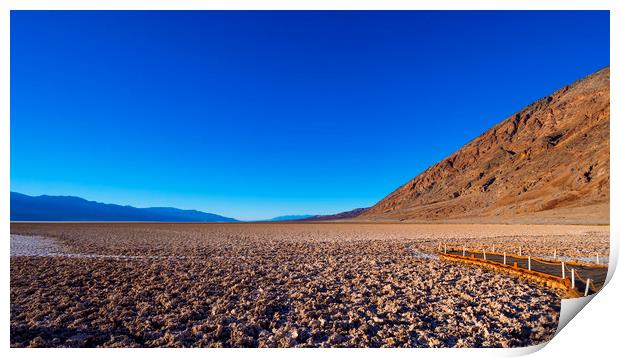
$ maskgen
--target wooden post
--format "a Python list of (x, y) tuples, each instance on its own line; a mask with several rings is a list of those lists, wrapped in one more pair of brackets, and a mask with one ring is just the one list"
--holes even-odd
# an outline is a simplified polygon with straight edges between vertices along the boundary
[(531, 270), (531, 256), (528, 255), (528, 270)]
[(574, 289), (575, 287), (575, 273), (573, 268), (571, 268), (571, 288)]
[(503, 257), (503, 264), (506, 265), (506, 252), (504, 252)]
[(522, 249), (520, 245), (519, 250), (519, 256), (522, 256)]
[(463, 247), (463, 256), (467, 255), (466, 254), (466, 250), (464, 245)]
[(492, 247), (492, 251), (494, 254), (495, 250), (495, 246), (493, 243)]
[(554, 254), (553, 257), (555, 261), (557, 258), (557, 249), (554, 249)]
[(600, 264), (599, 255), (600, 254), (596, 253), (596, 263), (599, 264)]
[(590, 278), (588, 278), (586, 282), (586, 286), (584, 294), (584, 297), (588, 295), (589, 288), (590, 284)]
[(565, 270), (565, 263), (563, 262), (561, 262), (562, 274), (562, 279), (566, 279)]
[(444, 245), (444, 254), (448, 253), (447, 252), (447, 247), (445, 243)]
[(483, 259), (486, 260), (486, 252), (483, 248)]

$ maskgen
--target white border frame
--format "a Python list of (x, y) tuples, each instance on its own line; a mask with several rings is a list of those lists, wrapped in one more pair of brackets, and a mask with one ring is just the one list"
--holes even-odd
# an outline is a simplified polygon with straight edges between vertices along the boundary
[[(313, 0), (286, 1), (270, 0), (215, 0), (209, 1), (187, 0), (47, 0), (1, 0), (0, 5), (0, 106), (0, 154), (2, 158), (0, 170), (0, 218), (5, 218), (0, 223), (3, 232), (2, 267), (2, 301), (4, 309), (0, 313), (3, 323), (0, 328), (7, 353), (20, 356), (38, 354), (68, 357), (83, 355), (85, 351), (74, 349), (65, 350), (51, 349), (10, 349), (9, 331), (10, 311), (9, 278), (10, 274), (9, 241), (10, 225), (9, 221), (10, 161), (10, 10), (207, 10), (380, 10), (610, 10), (611, 32), (611, 95), (611, 112), (614, 116), (618, 109), (617, 102), (612, 99), (615, 91), (617, 61), (618, 25), (617, 19), (620, 1), (614, 0), (470, 0), (402, 1), (388, 0), (378, 1), (358, 0)], [(618, 175), (619, 159), (614, 139), (619, 138), (619, 126), (611, 119), (611, 228), (610, 273), (608, 277), (608, 285), (593, 299), (594, 303), (563, 330), (541, 353), (548, 356), (556, 356), (562, 354), (586, 356), (593, 353), (609, 352), (617, 347), (616, 321), (620, 316), (617, 302), (620, 297), (620, 286), (617, 279), (609, 282), (618, 260), (617, 224), (619, 215), (616, 185)], [(295, 349), (264, 349), (251, 351), (240, 349), (213, 349), (206, 352), (200, 349), (182, 350), (142, 350), (116, 349), (113, 353), (124, 356), (141, 353), (162, 357), (171, 353), (180, 353), (194, 356), (208, 354), (241, 356), (249, 353), (264, 356), (297, 354), (306, 355), (323, 354), (332, 355), (370, 355), (376, 352), (370, 349)], [(380, 354), (401, 355), (417, 354), (447, 356), (510, 356), (527, 354), (539, 350), (542, 346), (508, 349), (417, 349), (413, 351), (405, 349), (382, 350)], [(104, 356), (112, 351), (100, 350), (88, 350), (89, 354)]]

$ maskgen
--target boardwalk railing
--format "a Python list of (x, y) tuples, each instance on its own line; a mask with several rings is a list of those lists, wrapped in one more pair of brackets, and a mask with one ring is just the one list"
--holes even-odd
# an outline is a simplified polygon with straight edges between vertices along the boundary
[[(597, 264), (588, 264), (575, 261), (565, 261), (554, 259), (536, 258), (529, 255), (523, 255), (520, 247), (518, 255), (505, 252), (496, 252), (494, 245), (490, 251), (469, 249), (465, 246), (459, 247), (449, 247), (444, 244), (440, 246), (440, 256), (444, 259), (461, 262), (471, 263), (491, 268), (513, 274), (538, 282), (547, 286), (565, 290), (569, 296), (574, 297), (586, 296), (597, 292), (603, 287), (609, 266), (600, 264), (599, 257), (597, 254)], [(554, 257), (557, 257), (557, 252), (554, 252)]]

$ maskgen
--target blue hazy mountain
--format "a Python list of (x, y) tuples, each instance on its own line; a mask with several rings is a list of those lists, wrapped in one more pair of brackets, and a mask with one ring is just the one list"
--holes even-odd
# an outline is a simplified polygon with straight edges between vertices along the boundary
[(314, 215), (286, 215), (284, 216), (280, 216), (267, 220), (270, 221), (286, 221), (301, 220), (310, 218), (316, 216)]
[(185, 210), (168, 207), (160, 207), (140, 208), (111, 204), (106, 204), (71, 196), (30, 196), (11, 191), (10, 196), (10, 221), (142, 221), (165, 222), (236, 222), (236, 219), (194, 210)]

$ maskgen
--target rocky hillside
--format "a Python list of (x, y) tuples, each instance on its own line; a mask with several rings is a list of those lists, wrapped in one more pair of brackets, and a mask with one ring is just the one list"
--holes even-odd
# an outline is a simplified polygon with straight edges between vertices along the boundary
[(484, 218), (488, 221), (609, 223), (610, 137), (610, 71), (607, 67), (533, 103), (484, 133), (445, 159), (432, 166), (360, 215), (357, 219), (372, 220), (395, 220), (406, 221), (467, 220)]

